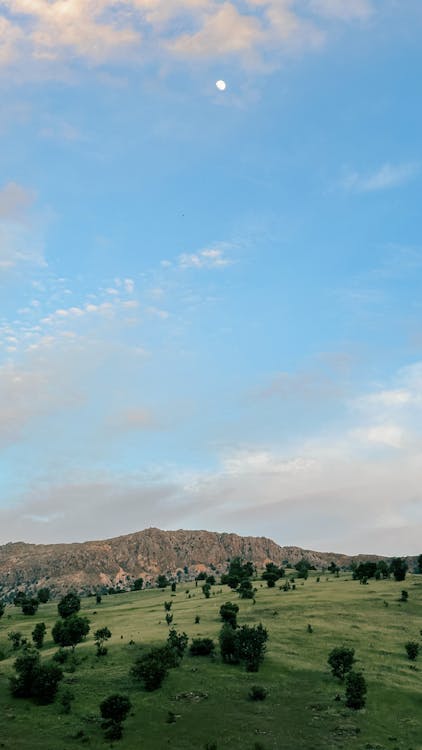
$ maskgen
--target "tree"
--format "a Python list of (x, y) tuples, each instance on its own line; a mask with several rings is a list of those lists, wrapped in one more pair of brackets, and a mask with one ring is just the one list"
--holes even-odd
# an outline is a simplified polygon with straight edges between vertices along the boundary
[(160, 588), (164, 589), (165, 588), (170, 584), (165, 575), (161, 574), (160, 574), (157, 579), (157, 587)]
[(149, 652), (138, 657), (134, 665), (131, 670), (131, 673), (134, 678), (143, 682), (144, 686), (147, 691), (153, 691), (159, 688), (168, 673), (168, 651), (165, 646), (164, 648), (152, 648)]
[(84, 640), (90, 629), (89, 620), (85, 617), (80, 617), (75, 614), (66, 619), (58, 620), (52, 630), (52, 636), (55, 643), (63, 647), (70, 646), (74, 649), (76, 645)]
[(21, 606), (23, 614), (29, 616), (36, 614), (39, 606), (39, 601), (35, 598), (25, 598)]
[(228, 623), (232, 628), (236, 628), (237, 624), (237, 614), (239, 611), (239, 606), (235, 603), (227, 602), (221, 606), (219, 612), (221, 618), (223, 622)]
[(346, 683), (346, 706), (352, 709), (357, 710), (362, 709), (365, 705), (367, 689), (366, 682), (363, 674), (351, 671), (347, 674)]
[(105, 738), (111, 740), (116, 740), (122, 738), (122, 723), (133, 706), (129, 698), (120, 694), (114, 694), (103, 700), (100, 706), (100, 712), (103, 719), (103, 727), (105, 731)]
[(97, 593), (96, 596), (96, 603), (97, 605), (101, 604), (102, 600), (102, 598), (101, 594)]
[(354, 649), (342, 646), (334, 648), (330, 653), (328, 657), (328, 662), (331, 668), (333, 676), (343, 681), (346, 674), (352, 670), (352, 667), (356, 660), (354, 656), (355, 652)]
[(386, 561), (384, 560), (379, 560), (377, 564), (377, 571), (383, 579), (385, 579), (389, 578), (390, 574), (390, 570), (388, 565)]
[(243, 579), (240, 583), (237, 590), (241, 599), (253, 599), (256, 589), (253, 588), (252, 583), (249, 579)]
[(107, 654), (107, 647), (104, 646), (104, 643), (110, 638), (112, 634), (108, 627), (104, 627), (94, 632), (94, 639), (97, 650), (97, 656), (103, 656)]
[(138, 591), (142, 590), (144, 582), (142, 577), (139, 577), (133, 581), (133, 589), (134, 591)]
[(26, 596), (23, 591), (18, 591), (13, 600), (13, 604), (17, 607), (21, 607), (23, 602), (26, 600)]
[(210, 585), (211, 586), (216, 585), (216, 580), (214, 575), (208, 575), (206, 579), (206, 583)]
[(27, 648), (22, 655), (17, 658), (14, 664), (17, 675), (10, 678), (10, 686), (12, 694), (16, 697), (29, 698), (34, 698), (38, 703), (47, 704), (53, 702), (58, 689), (58, 685), (63, 676), (62, 670), (55, 664), (49, 663), (41, 664), (39, 653), (33, 649)]
[(170, 601), (165, 601), (164, 604), (164, 609), (167, 613), (168, 612), (171, 610), (172, 606), (172, 602)]
[(275, 587), (275, 582), (284, 576), (284, 570), (278, 567), (273, 563), (271, 562), (266, 564), (266, 568), (262, 575), (262, 580), (267, 581), (267, 586), (271, 588)]
[(61, 617), (65, 619), (70, 617), (80, 611), (81, 603), (80, 599), (74, 592), (70, 592), (62, 598), (58, 604), (58, 612)]
[(196, 656), (205, 656), (212, 655), (215, 649), (215, 645), (212, 639), (208, 638), (197, 638), (192, 640), (190, 647), (190, 651), (191, 655)]
[(211, 590), (211, 585), (207, 583), (206, 583), (202, 586), (202, 590), (204, 595), (206, 599), (208, 599), (210, 598)]
[(266, 647), (266, 642), (268, 639), (268, 631), (260, 624), (257, 626), (251, 626), (243, 625), (240, 629), (236, 631), (236, 636), (238, 640), (238, 647), (239, 659), (245, 664), (247, 672), (257, 672), (264, 658)]
[(167, 646), (173, 656), (172, 662), (171, 666), (178, 666), (178, 665), (183, 657), (188, 644), (188, 635), (184, 632), (179, 634), (174, 628), (169, 631), (169, 634), (167, 640)]
[(41, 649), (43, 645), (44, 639), (46, 632), (46, 626), (44, 622), (36, 624), (32, 633), (32, 639), (38, 649)]
[(408, 568), (408, 564), (404, 558), (395, 557), (391, 560), (390, 569), (396, 581), (401, 581), (405, 580), (406, 575)]
[(420, 554), (417, 559), (416, 568), (416, 573), (421, 574), (422, 574), (422, 554)]
[(305, 579), (305, 580), (308, 578), (309, 570), (313, 568), (310, 562), (304, 558), (302, 558), (299, 562), (295, 564), (294, 568), (297, 570), (298, 574), (298, 578)]
[(3, 601), (0, 601), (0, 620), (3, 615), (4, 615), (5, 609), (5, 605)]
[(377, 572), (378, 566), (376, 562), (370, 561), (363, 561), (354, 567), (353, 574), (353, 578), (362, 582), (375, 577)]
[(254, 572), (253, 562), (248, 561), (244, 564), (242, 558), (236, 557), (230, 561), (229, 565), (228, 572), (221, 577), (221, 584), (228, 584), (231, 588), (236, 589), (243, 580), (246, 579), (251, 578)]
[(37, 591), (37, 596), (39, 603), (43, 604), (48, 602), (50, 598), (50, 589), (45, 587), (41, 588)]
[(11, 642), (12, 646), (12, 649), (16, 651), (17, 649), (18, 651), (22, 644), (23, 645), (22, 637), (22, 633), (19, 631), (12, 631), (8, 633), (8, 638)]
[(414, 660), (418, 657), (419, 651), (419, 643), (412, 641), (408, 641), (405, 645), (406, 652), (409, 660)]
[(221, 656), (224, 662), (234, 664), (238, 664), (240, 659), (239, 654), (239, 643), (236, 631), (229, 622), (226, 622), (221, 629), (219, 636), (219, 643)]

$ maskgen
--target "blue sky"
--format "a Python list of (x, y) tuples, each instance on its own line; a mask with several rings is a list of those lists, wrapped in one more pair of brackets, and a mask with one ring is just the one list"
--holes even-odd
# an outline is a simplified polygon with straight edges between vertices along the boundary
[[(422, 175), (420, 93), (422, 9), (418, 0), (142, 0), (3, 0), (0, 4), (0, 141), (0, 541), (70, 541), (123, 534), (152, 525), (164, 528), (200, 528), (274, 537), (277, 542), (324, 550), (402, 554), (420, 553), (422, 453), (422, 249), (420, 218)], [(215, 88), (219, 78), (228, 83), (225, 92)]]

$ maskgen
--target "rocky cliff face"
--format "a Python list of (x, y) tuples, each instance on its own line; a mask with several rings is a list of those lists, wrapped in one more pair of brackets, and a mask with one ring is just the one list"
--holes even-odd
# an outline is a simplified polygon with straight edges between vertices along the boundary
[[(167, 531), (151, 528), (137, 533), (106, 540), (71, 544), (37, 545), (21, 543), (10, 543), (0, 547), (0, 596), (9, 595), (18, 590), (36, 589), (47, 585), (56, 594), (72, 588), (81, 592), (96, 589), (102, 586), (129, 588), (132, 580), (141, 577), (146, 581), (154, 582), (158, 574), (163, 573), (171, 577), (192, 578), (202, 570), (219, 573), (224, 572), (230, 559), (236, 556), (252, 561), (260, 568), (270, 561), (280, 564), (287, 560), (293, 565), (304, 556), (317, 567), (327, 566), (332, 559), (341, 566), (350, 564), (353, 558), (338, 554), (313, 552), (296, 547), (281, 547), (266, 537), (243, 537), (233, 534), (202, 531)], [(368, 559), (372, 556), (359, 556), (353, 559)]]

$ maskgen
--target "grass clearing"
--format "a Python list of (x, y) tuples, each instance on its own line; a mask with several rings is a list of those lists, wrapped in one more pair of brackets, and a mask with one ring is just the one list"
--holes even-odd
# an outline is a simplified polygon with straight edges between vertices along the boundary
[[(217, 750), (254, 750), (256, 744), (266, 750), (422, 750), (422, 655), (414, 662), (408, 661), (404, 646), (408, 640), (421, 641), (422, 615), (422, 587), (418, 576), (408, 576), (405, 582), (372, 581), (366, 586), (351, 580), (350, 574), (317, 581), (315, 574), (293, 591), (271, 590), (257, 582), (256, 602), (241, 600), (228, 587), (214, 586), (209, 600), (194, 583), (178, 585), (176, 597), (156, 589), (104, 597), (98, 606), (93, 598), (83, 598), (80, 614), (89, 617), (92, 629), (86, 641), (75, 648), (79, 663), (75, 672), (65, 672), (55, 704), (40, 707), (26, 700), (11, 698), (8, 685), (16, 653), (11, 653), (6, 633), (18, 630), (30, 640), (35, 623), (45, 621), (48, 633), (40, 656), (48, 659), (57, 649), (51, 638), (51, 628), (57, 618), (57, 601), (42, 605), (35, 616), (24, 617), (19, 609), (9, 606), (0, 622), (0, 647), (8, 657), (0, 662), (0, 748), (11, 750), (70, 750), (84, 746), (97, 750), (111, 745), (103, 738), (98, 704), (114, 691), (128, 694), (134, 707), (124, 724), (123, 739), (112, 744), (122, 750), (205, 750), (206, 744), (216, 743)], [(270, 632), (265, 661), (258, 674), (247, 674), (241, 666), (224, 665), (218, 658), (185, 656), (180, 668), (172, 670), (160, 690), (148, 694), (129, 677), (129, 670), (141, 646), (162, 645), (167, 637), (164, 601), (172, 601), (173, 626), (193, 637), (217, 638), (221, 625), (218, 613), (222, 602), (231, 601), (239, 603), (238, 624), (263, 624)], [(354, 713), (334, 698), (345, 693), (343, 686), (331, 676), (327, 662), (328, 653), (339, 644), (355, 648), (357, 660), (356, 669), (363, 670), (369, 688), (365, 710)], [(96, 657), (93, 631), (106, 626), (112, 631), (107, 657)], [(253, 685), (262, 685), (269, 691), (265, 701), (248, 701), (248, 692)], [(59, 696), (70, 689), (75, 697), (69, 714), (63, 714)], [(399, 601), (403, 587), (409, 591), (409, 602)], [(176, 715), (175, 723), (166, 723), (169, 711)], [(306, 630), (310, 622), (314, 632)], [(188, 696), (176, 699), (183, 692)]]

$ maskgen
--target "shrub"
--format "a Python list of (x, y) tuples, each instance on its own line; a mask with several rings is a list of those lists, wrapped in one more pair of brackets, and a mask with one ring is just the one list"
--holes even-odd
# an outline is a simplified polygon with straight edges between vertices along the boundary
[(97, 630), (94, 634), (94, 639), (97, 650), (97, 656), (103, 656), (107, 654), (107, 647), (104, 646), (104, 644), (107, 640), (111, 638), (112, 634), (108, 627), (104, 627)]
[(19, 631), (12, 631), (8, 633), (8, 638), (12, 645), (12, 649), (16, 651), (17, 650), (23, 645), (22, 633)]
[(367, 688), (365, 679), (362, 673), (350, 671), (347, 675), (346, 682), (346, 706), (355, 710), (359, 710), (365, 706)]
[(406, 590), (402, 590), (401, 593), (400, 601), (405, 602), (409, 601), (408, 600), (408, 591)]
[(236, 630), (226, 621), (221, 630), (219, 636), (219, 643), (221, 656), (224, 662), (234, 664), (239, 663), (239, 645)]
[(169, 602), (165, 601), (164, 604), (164, 608), (166, 612), (168, 612), (170, 611), (172, 607), (172, 603), (171, 601)]
[(355, 661), (354, 655), (355, 653), (354, 649), (348, 648), (343, 646), (334, 648), (330, 653), (328, 657), (328, 662), (331, 668), (332, 675), (343, 681), (345, 677), (346, 673), (350, 672)]
[(103, 719), (121, 723), (127, 716), (132, 706), (128, 697), (120, 694), (114, 694), (105, 699), (104, 699), (100, 705), (100, 712)]
[(250, 700), (257, 701), (264, 701), (267, 696), (267, 690), (262, 686), (253, 685), (250, 689), (248, 696)]
[(394, 577), (395, 581), (401, 581), (405, 580), (406, 574), (408, 569), (408, 565), (405, 559), (401, 558), (393, 558), (390, 565), (390, 570)]
[(177, 666), (177, 664), (183, 657), (188, 644), (188, 637), (185, 632), (181, 633), (177, 633), (175, 629), (171, 629), (168, 636), (167, 640), (167, 644), (170, 651), (174, 652), (177, 663), (174, 665)]
[(238, 640), (238, 650), (240, 661), (244, 662), (247, 672), (257, 672), (264, 658), (266, 647), (266, 642), (268, 639), (268, 631), (260, 624), (257, 626), (250, 626), (244, 625), (235, 633)]
[(161, 574), (161, 575), (158, 576), (157, 581), (157, 587), (160, 588), (164, 589), (165, 588), (169, 585), (169, 581), (167, 580), (166, 576)]
[(14, 665), (17, 675), (10, 678), (10, 686), (12, 694), (16, 697), (29, 698), (34, 698), (38, 703), (47, 704), (53, 702), (58, 688), (58, 685), (63, 676), (62, 670), (56, 665), (51, 663), (41, 664), (39, 653), (33, 649), (27, 648), (23, 654), (16, 659)]
[(209, 583), (205, 583), (202, 587), (202, 590), (204, 595), (206, 599), (208, 599), (210, 598), (211, 590), (211, 586)]
[(190, 651), (191, 655), (196, 656), (207, 656), (213, 654), (215, 649), (215, 645), (212, 639), (208, 638), (198, 638), (192, 640), (190, 647)]
[(80, 610), (81, 604), (80, 598), (73, 592), (70, 592), (62, 598), (58, 604), (58, 612), (61, 617), (65, 619), (70, 617), (75, 614)]
[(143, 681), (146, 691), (152, 691), (158, 689), (161, 685), (168, 673), (168, 648), (152, 648), (149, 652), (138, 657), (130, 672), (135, 679)]
[(4, 615), (5, 609), (5, 605), (3, 601), (0, 601), (0, 618)]
[(122, 723), (131, 709), (132, 705), (128, 697), (118, 694), (113, 694), (100, 703), (100, 712), (103, 719), (103, 727), (105, 731), (105, 738), (109, 740), (116, 740), (121, 739), (123, 732)]
[(67, 662), (69, 658), (70, 654), (70, 653), (67, 649), (63, 648), (59, 648), (57, 652), (54, 653), (52, 659), (56, 662), (60, 664), (63, 664)]
[(200, 622), (200, 617), (201, 616), (197, 615), (195, 617), (195, 624), (199, 624)]
[(405, 647), (407, 654), (409, 660), (416, 660), (417, 657), (419, 653), (419, 646), (418, 642), (410, 641), (405, 644)]
[(142, 577), (139, 577), (133, 581), (133, 589), (134, 591), (138, 591), (142, 590), (144, 581)]
[(219, 611), (222, 621), (229, 624), (232, 628), (236, 628), (237, 624), (237, 614), (239, 611), (239, 606), (235, 603), (227, 602), (221, 606)]
[(62, 713), (67, 714), (69, 714), (71, 710), (71, 704), (75, 697), (71, 690), (65, 690), (62, 695), (60, 699), (60, 702), (62, 706)]
[(165, 617), (167, 625), (170, 626), (173, 621), (173, 615), (168, 612), (167, 612)]
[(43, 604), (48, 602), (50, 598), (50, 590), (47, 588), (42, 588), (37, 591), (37, 596), (39, 603)]
[(251, 581), (248, 579), (242, 579), (237, 590), (239, 595), (241, 599), (253, 599), (254, 597), (255, 590), (252, 585)]
[(57, 621), (52, 630), (52, 636), (55, 643), (63, 647), (70, 646), (74, 649), (77, 644), (82, 642), (90, 630), (89, 621), (86, 617), (80, 617), (74, 614), (65, 619)]
[(31, 598), (27, 599), (25, 598), (21, 605), (22, 613), (27, 616), (31, 616), (37, 613), (39, 605), (39, 601), (35, 598)]
[(46, 631), (46, 626), (43, 622), (41, 623), (37, 623), (32, 633), (32, 639), (38, 649), (42, 648)]

